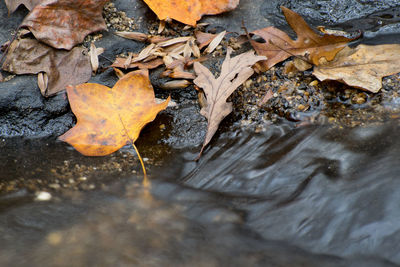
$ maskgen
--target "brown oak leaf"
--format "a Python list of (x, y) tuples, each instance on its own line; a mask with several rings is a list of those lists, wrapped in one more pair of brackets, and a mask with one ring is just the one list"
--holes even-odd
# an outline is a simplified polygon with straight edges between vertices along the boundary
[(77, 118), (77, 124), (71, 129), (59, 137), (60, 140), (67, 142), (82, 154), (89, 156), (102, 156), (110, 154), (118, 150), (129, 142), (134, 143), (138, 137), (142, 128), (148, 123), (154, 120), (156, 116), (159, 112), (167, 107), (170, 98), (160, 104), (156, 104), (154, 92), (149, 79), (147, 70), (137, 70), (122, 76), (112, 89), (101, 84), (89, 83), (67, 87), (68, 98), (73, 112)]
[(256, 56), (253, 51), (246, 52), (232, 58), (230, 56), (232, 49), (228, 47), (226, 57), (222, 65), (220, 76), (216, 80), (212, 73), (204, 66), (198, 62), (194, 62), (194, 69), (198, 77), (193, 81), (196, 85), (203, 89), (206, 95), (207, 105), (200, 110), (201, 114), (207, 118), (208, 124), (206, 136), (201, 150), (199, 156), (200, 156), (205, 147), (210, 141), (217, 130), (220, 123), (232, 110), (232, 103), (226, 102), (227, 98), (244, 82), (255, 72), (251, 67), (257, 62), (261, 60), (265, 60), (265, 56)]
[(336, 53), (343, 49), (347, 44), (347, 43), (357, 38), (347, 38), (343, 36), (339, 36), (326, 34), (322, 35), (315, 32), (304, 20), (299, 14), (285, 7), (281, 6), (281, 8), (289, 25), (294, 30), (297, 35), (297, 39), (295, 40), (291, 39), (286, 33), (274, 27), (268, 27), (251, 32), (261, 37), (265, 40), (265, 43), (260, 43), (250, 39), (250, 41), (257, 54), (266, 56), (268, 59), (260, 63), (265, 71), (278, 63), (294, 55), (299, 56), (307, 56), (310, 62), (315, 65), (319, 65), (319, 59), (324, 57), (329, 61), (335, 57)]
[(225, 12), (230, 11), (236, 8), (239, 3), (239, 0), (190, 0), (143, 0), (156, 14), (160, 20), (173, 19), (186, 24), (190, 25), (195, 26), (197, 21), (201, 18), (202, 15), (213, 15)]
[(14, 41), (10, 46), (4, 62), (2, 66), (3, 70), (17, 74), (36, 74), (44, 71), (48, 75), (47, 90), (44, 86), (45, 91), (41, 90), (42, 95), (47, 96), (53, 95), (62, 90), (69, 84), (73, 85), (82, 83), (89, 80), (92, 72), (89, 58), (86, 49), (81, 47), (76, 47), (69, 51), (55, 49), (39, 42), (33, 39), (20, 39)]
[(102, 15), (103, 6), (110, 0), (77, 0), (73, 1), (67, 0), (48, 0), (34, 7), (32, 11), (26, 16), (21, 25), (23, 27), (28, 27), (37, 39), (55, 48), (71, 50), (77, 44), (82, 42), (87, 34), (106, 29), (106, 25)]
[(386, 44), (373, 46), (367, 45), (360, 45), (353, 49), (347, 47), (338, 53), (333, 61), (327, 62), (326, 64), (315, 67), (313, 74), (320, 80), (338, 80), (352, 86), (360, 88), (376, 93), (382, 88), (382, 77), (394, 74), (400, 72), (400, 44)]

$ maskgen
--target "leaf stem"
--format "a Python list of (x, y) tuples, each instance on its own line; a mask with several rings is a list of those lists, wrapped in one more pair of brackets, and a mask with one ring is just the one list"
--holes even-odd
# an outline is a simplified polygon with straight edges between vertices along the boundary
[(147, 177), (147, 175), (143, 160), (142, 161), (142, 157), (141, 157), (139, 152), (137, 148), (133, 142), (131, 142), (131, 144), (135, 150), (137, 154), (143, 170), (145, 180)]
[(129, 140), (130, 140), (131, 144), (135, 150), (137, 154), (142, 167), (143, 172), (144, 176), (144, 179), (148, 178), (147, 177), (146, 169), (145, 168), (144, 163), (137, 148), (134, 143), (133, 139), (130, 136), (126, 128), (124, 123), (123, 122), (121, 117), (120, 114), (118, 114), (120, 121)]

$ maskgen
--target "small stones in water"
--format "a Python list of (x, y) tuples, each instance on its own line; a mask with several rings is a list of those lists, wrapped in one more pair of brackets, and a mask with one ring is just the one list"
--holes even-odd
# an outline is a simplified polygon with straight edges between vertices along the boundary
[(362, 104), (366, 102), (366, 95), (364, 93), (360, 93), (355, 95), (354, 95), (352, 99), (352, 102), (356, 104)]
[(35, 200), (38, 201), (49, 201), (52, 197), (52, 195), (48, 192), (42, 191), (35, 193)]
[(57, 232), (53, 232), (49, 234), (48, 234), (46, 238), (47, 242), (51, 245), (55, 246), (60, 244), (61, 243), (63, 238), (61, 234), (62, 233)]

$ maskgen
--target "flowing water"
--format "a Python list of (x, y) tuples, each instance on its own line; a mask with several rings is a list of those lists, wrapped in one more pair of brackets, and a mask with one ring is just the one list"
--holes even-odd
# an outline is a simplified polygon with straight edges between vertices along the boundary
[[(140, 175), (121, 175), (113, 180), (96, 176), (97, 185), (91, 190), (72, 190), (50, 191), (53, 197), (47, 201), (38, 201), (32, 191), (21, 189), (0, 198), (0, 266), (211, 266), (393, 266), (400, 261), (400, 145), (398, 120), (381, 125), (350, 129), (325, 126), (305, 126), (297, 128), (285, 124), (272, 126), (265, 132), (256, 134), (241, 130), (221, 134), (198, 162), (193, 162), (198, 149), (170, 150), (161, 167), (152, 167), (149, 179), (144, 181)], [(6, 180), (17, 173), (30, 180), (29, 171), (37, 167), (42, 170), (40, 178), (43, 184), (54, 177), (46, 167), (52, 168), (78, 153), (66, 149), (66, 145), (48, 141), (46, 145), (20, 141), (3, 144), (9, 162), (3, 165), (1, 179)], [(101, 165), (102, 159), (87, 159), (83, 157), (77, 160), (82, 164)], [(120, 160), (118, 154), (113, 160)]]

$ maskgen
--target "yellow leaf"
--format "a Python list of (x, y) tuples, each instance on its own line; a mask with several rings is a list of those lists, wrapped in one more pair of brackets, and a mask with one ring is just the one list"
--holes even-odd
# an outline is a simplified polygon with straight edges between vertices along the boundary
[(157, 15), (160, 20), (173, 19), (188, 25), (195, 26), (197, 21), (201, 18), (202, 15), (212, 15), (233, 10), (239, 4), (239, 0), (167, 0), (143, 0)]
[(156, 103), (153, 89), (149, 80), (147, 71), (141, 70), (128, 73), (119, 80), (112, 89), (100, 84), (89, 83), (72, 86), (67, 87), (68, 98), (73, 112), (77, 118), (77, 125), (58, 138), (70, 144), (81, 153), (88, 156), (102, 156), (110, 154), (118, 150), (126, 144), (130, 142), (135, 142), (138, 137), (141, 130), (147, 123), (153, 121), (158, 113), (166, 108), (170, 98), (160, 104)]

